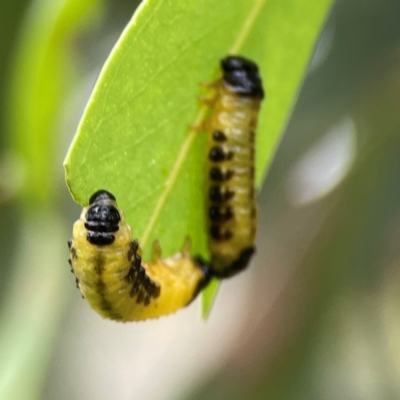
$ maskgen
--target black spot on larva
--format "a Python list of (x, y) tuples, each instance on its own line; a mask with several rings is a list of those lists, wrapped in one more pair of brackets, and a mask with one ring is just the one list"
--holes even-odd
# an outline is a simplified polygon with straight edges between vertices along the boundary
[(155, 284), (153, 288), (152, 296), (155, 298), (159, 297), (161, 292), (161, 289), (159, 285)]
[(116, 199), (114, 195), (109, 192), (105, 190), (98, 190), (90, 197), (89, 201), (89, 205), (93, 204), (97, 202), (105, 200), (109, 200), (116, 201)]
[(68, 243), (68, 248), (71, 249), (72, 245), (72, 240), (70, 240), (72, 239), (68, 240), (67, 245)]
[(232, 189), (219, 186), (212, 186), (209, 190), (209, 198), (211, 201), (218, 202), (224, 202), (231, 199), (234, 195), (235, 193)]
[(211, 180), (220, 182), (225, 181), (227, 181), (231, 179), (234, 173), (233, 171), (229, 169), (225, 171), (222, 171), (220, 168), (214, 167), (210, 169), (210, 173), (209, 175)]
[(145, 272), (144, 268), (141, 263), (142, 263), (142, 259), (140, 255), (136, 253), (134, 262), (139, 271), (139, 274), (140, 272), (141, 276), (145, 276)]
[(227, 152), (220, 146), (215, 146), (210, 149), (209, 156), (210, 161), (219, 162), (227, 160), (231, 160), (233, 156), (233, 152), (231, 151), (227, 151)]
[(145, 292), (142, 290), (141, 289), (136, 299), (136, 303), (139, 304), (143, 302), (144, 304)]
[(234, 213), (232, 208), (230, 207), (223, 207), (211, 206), (209, 209), (209, 216), (212, 221), (217, 222), (224, 222), (229, 220), (233, 218), (234, 217)]
[(258, 67), (254, 62), (239, 56), (229, 56), (220, 61), (223, 72), (223, 81), (237, 94), (243, 96), (247, 96), (262, 99), (264, 96), (264, 92), (262, 86), (262, 82), (259, 74)]
[(209, 159), (216, 162), (225, 160), (225, 153), (222, 147), (218, 146), (215, 146), (211, 148), (209, 154)]
[(217, 130), (213, 132), (213, 137), (214, 141), (219, 142), (225, 142), (227, 140), (227, 136), (222, 132), (223, 131)]
[(222, 229), (219, 225), (211, 225), (210, 230), (210, 234), (213, 239), (220, 241), (225, 241), (230, 239), (233, 237), (233, 233), (229, 230)]
[(150, 303), (150, 296), (147, 294), (145, 294), (144, 303), (145, 306), (148, 306)]

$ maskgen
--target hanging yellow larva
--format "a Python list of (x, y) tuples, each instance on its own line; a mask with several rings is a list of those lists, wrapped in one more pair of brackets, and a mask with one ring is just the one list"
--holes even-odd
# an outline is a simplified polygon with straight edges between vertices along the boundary
[(172, 257), (161, 259), (161, 250), (157, 241), (154, 246), (154, 259), (152, 263), (141, 262), (138, 242), (132, 239), (132, 230), (126, 222), (123, 212), (118, 209), (115, 197), (109, 191), (99, 190), (91, 196), (88, 207), (84, 208), (79, 220), (75, 222), (73, 229), (73, 239), (68, 242), (70, 250), (70, 264), (75, 275), (78, 288), (94, 310), (104, 317), (118, 321), (136, 321), (156, 318), (173, 313), (190, 303), (209, 280), (208, 268), (199, 266), (189, 255), (190, 242), (186, 240), (183, 251)]
[(256, 219), (257, 210), (256, 206), (254, 182), (255, 175), (254, 158), (255, 133), (260, 104), (264, 96), (262, 84), (257, 65), (250, 60), (237, 56), (229, 56), (220, 61), (223, 74), (221, 78), (209, 86), (215, 91), (215, 95), (206, 101), (211, 107), (211, 114), (205, 122), (204, 127), (209, 133), (208, 145), (209, 149), (208, 158), (207, 203), (209, 248), (211, 256), (210, 264), (214, 275), (221, 278), (230, 276), (244, 269), (255, 251)]

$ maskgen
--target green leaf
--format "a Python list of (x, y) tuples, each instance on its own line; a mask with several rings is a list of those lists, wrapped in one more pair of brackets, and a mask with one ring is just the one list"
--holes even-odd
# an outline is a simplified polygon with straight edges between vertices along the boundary
[(215, 299), (219, 289), (220, 283), (217, 279), (212, 279), (202, 294), (202, 317), (205, 321), (208, 317)]
[(101, 0), (35, 0), (28, 12), (22, 28), (12, 71), (12, 76), (9, 107), (10, 118), (9, 127), (13, 150), (19, 158), (25, 170), (24, 192), (29, 203), (46, 203), (52, 195), (57, 172), (53, 167), (56, 163), (56, 145), (58, 137), (56, 133), (56, 122), (61, 105), (67, 91), (72, 82), (72, 66), (70, 62), (68, 45), (78, 30), (98, 15), (101, 10)]
[[(257, 183), (261, 183), (292, 106), (316, 39), (331, 2), (330, 0), (221, 0), (217, 2), (210, 0), (149, 0), (142, 3), (110, 55), (99, 78), (65, 161), (66, 179), (73, 196), (80, 204), (87, 204), (90, 195), (97, 189), (106, 188), (115, 194), (144, 250), (145, 259), (150, 257), (150, 242), (159, 239), (166, 254), (171, 254), (179, 249), (185, 235), (190, 235), (193, 243), (192, 253), (207, 256), (204, 203), (204, 164), (206, 156), (205, 135), (192, 131), (188, 127), (202, 122), (202, 112), (196, 99), (200, 92), (199, 83), (214, 80), (218, 75), (219, 60), (227, 54), (241, 54), (255, 60), (260, 66), (267, 97), (261, 109), (257, 142)], [(208, 305), (216, 287), (211, 287), (205, 294)]]

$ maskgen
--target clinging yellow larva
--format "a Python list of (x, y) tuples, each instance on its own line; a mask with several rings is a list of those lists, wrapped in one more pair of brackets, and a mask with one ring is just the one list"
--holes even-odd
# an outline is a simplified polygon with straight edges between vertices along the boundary
[(209, 86), (215, 91), (214, 97), (205, 101), (211, 108), (211, 114), (203, 125), (209, 134), (208, 144), (207, 189), (208, 237), (208, 245), (211, 256), (210, 265), (214, 275), (222, 278), (230, 276), (244, 269), (255, 251), (256, 219), (257, 210), (255, 196), (254, 180), (255, 176), (254, 156), (255, 148), (255, 134), (260, 104), (264, 96), (262, 85), (257, 66), (254, 62), (239, 56), (228, 56), (221, 61), (221, 65), (223, 74), (221, 78)]
[(73, 229), (73, 239), (69, 241), (70, 255), (70, 263), (81, 293), (95, 311), (105, 318), (123, 322), (145, 320), (170, 314), (189, 304), (209, 280), (207, 268), (199, 266), (190, 256), (188, 239), (186, 240), (183, 251), (172, 257), (161, 259), (161, 250), (157, 242), (154, 248), (154, 259), (152, 263), (143, 262), (138, 252), (139, 248), (138, 242), (132, 239), (132, 230), (126, 222), (123, 212), (118, 209), (115, 197), (104, 189), (93, 194), (89, 202), (89, 206), (83, 209), (79, 220), (75, 222)]

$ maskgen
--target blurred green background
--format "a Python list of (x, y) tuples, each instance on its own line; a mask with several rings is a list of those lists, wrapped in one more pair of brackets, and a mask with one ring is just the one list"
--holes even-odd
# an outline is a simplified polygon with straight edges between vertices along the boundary
[(255, 399), (400, 399), (400, 386), (400, 154), (400, 3), (396, 0), (337, 0), (315, 50), (304, 85), (260, 196), (260, 217), (257, 255), (250, 270), (224, 283), (208, 322), (199, 319), (198, 302), (174, 316), (150, 322), (124, 325), (103, 320), (81, 299), (66, 261), (68, 255), (66, 243), (80, 208), (72, 202), (63, 180), (62, 162), (95, 79), (110, 50), (138, 4), (133, 1), (67, 0), (16, 0), (3, 5), (0, 20), (0, 247), (0, 399), (7, 399)]

